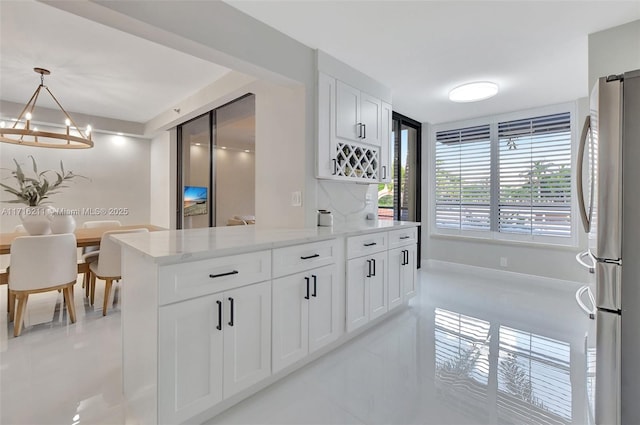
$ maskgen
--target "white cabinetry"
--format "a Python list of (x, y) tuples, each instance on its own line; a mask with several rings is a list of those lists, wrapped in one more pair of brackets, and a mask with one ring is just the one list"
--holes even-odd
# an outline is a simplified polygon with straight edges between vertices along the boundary
[[(347, 250), (349, 259), (347, 263), (347, 286), (346, 323), (347, 331), (352, 331), (364, 325), (368, 322), (382, 315), (388, 311), (387, 262), (387, 233), (375, 233), (373, 234), (347, 238)], [(364, 256), (357, 257), (355, 256), (365, 254)]]
[[(262, 266), (260, 259), (270, 259), (269, 251), (255, 253), (163, 267), (163, 277), (174, 275), (175, 285), (159, 290), (160, 294), (166, 292), (164, 299), (170, 299), (169, 294), (175, 295), (179, 283), (198, 282), (197, 276), (185, 277), (194, 270), (200, 270), (211, 294), (183, 300), (159, 307), (158, 314), (158, 416), (161, 423), (182, 423), (212, 407), (219, 402), (245, 389), (270, 376), (271, 372), (271, 281), (239, 286), (265, 273), (270, 279), (270, 266)], [(261, 272), (256, 272), (255, 265), (260, 263)], [(191, 285), (190, 290), (201, 285)]]
[(386, 119), (390, 116), (391, 106), (377, 98), (323, 73), (319, 73), (318, 84), (318, 153), (317, 176), (323, 178), (376, 182), (388, 181), (390, 161), (389, 157), (391, 128)]
[[(338, 270), (344, 270), (333, 263), (336, 259), (328, 255), (328, 251), (337, 256), (340, 245), (337, 240), (303, 245), (274, 250), (274, 269), (274, 274), (293, 269), (289, 265), (297, 263), (299, 259), (307, 259), (309, 269), (273, 280), (273, 342), (272, 346), (273, 372), (277, 372), (305, 357), (314, 351), (336, 340), (344, 331), (344, 316), (340, 310), (344, 308), (344, 279)], [(313, 268), (318, 265), (326, 264), (331, 258), (331, 264)]]
[(415, 295), (416, 282), (417, 278), (417, 247), (416, 243), (417, 235), (417, 228), (389, 231), (389, 245), (392, 249), (389, 250), (389, 280), (388, 284), (389, 292), (389, 309), (395, 308)]
[(335, 110), (336, 120), (336, 128), (335, 137), (346, 140), (365, 143), (376, 146), (380, 146), (381, 142), (380, 134), (381, 130), (382, 107), (381, 100), (367, 94), (338, 80), (336, 86), (336, 106)]

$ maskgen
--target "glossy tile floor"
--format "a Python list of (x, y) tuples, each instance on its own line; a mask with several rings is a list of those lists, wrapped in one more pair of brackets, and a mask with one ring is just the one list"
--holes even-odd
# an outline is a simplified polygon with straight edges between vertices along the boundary
[[(420, 291), (409, 307), (341, 347), (212, 419), (208, 424), (503, 424), (587, 424), (588, 418), (586, 401), (592, 379), (586, 335), (594, 330), (593, 323), (578, 308), (574, 299), (575, 285), (552, 286), (547, 282), (535, 280), (479, 277), (475, 274), (432, 269), (419, 272)], [(101, 312), (103, 285), (99, 284), (95, 309), (87, 304), (77, 283), (76, 290), (77, 324), (68, 324), (58, 292), (30, 297), (26, 327), (19, 338), (12, 338), (13, 325), (7, 324), (5, 314), (0, 321), (0, 424), (125, 424), (125, 409), (121, 389), (120, 313), (117, 304), (104, 319)], [(0, 287), (0, 307), (6, 311), (6, 287)]]

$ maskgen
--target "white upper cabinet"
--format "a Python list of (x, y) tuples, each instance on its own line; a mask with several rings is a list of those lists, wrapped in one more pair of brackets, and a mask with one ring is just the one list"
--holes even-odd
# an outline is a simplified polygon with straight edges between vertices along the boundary
[(337, 92), (336, 97), (336, 137), (352, 141), (361, 141), (362, 135), (360, 118), (361, 112), (361, 95), (360, 91), (337, 80), (336, 88)]
[(389, 156), (391, 137), (391, 126), (389, 121), (391, 114), (391, 105), (384, 103), (379, 99), (328, 75), (319, 72), (318, 85), (318, 154), (317, 177), (344, 180), (371, 182), (381, 182), (390, 181)]

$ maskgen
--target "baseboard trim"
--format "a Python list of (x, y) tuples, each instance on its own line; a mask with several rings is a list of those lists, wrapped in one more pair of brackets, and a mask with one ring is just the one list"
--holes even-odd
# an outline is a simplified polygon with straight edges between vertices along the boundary
[(475, 266), (466, 264), (430, 259), (422, 259), (423, 266), (426, 270), (443, 271), (449, 271), (474, 274), (484, 278), (492, 279), (511, 280), (517, 281), (532, 285), (547, 287), (560, 290), (564, 289), (572, 291), (579, 286), (585, 285), (586, 282), (573, 281), (516, 272), (491, 268)]

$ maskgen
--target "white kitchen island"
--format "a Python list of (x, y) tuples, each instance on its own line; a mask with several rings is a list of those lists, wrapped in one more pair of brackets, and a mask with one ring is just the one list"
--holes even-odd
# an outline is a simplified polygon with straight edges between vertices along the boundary
[(240, 226), (116, 235), (112, 236), (122, 245), (122, 294), (123, 382), (131, 423), (201, 423), (336, 347), (380, 321), (415, 294), (417, 252), (417, 222), (369, 221), (344, 227), (300, 229), (266, 229), (254, 226)]

